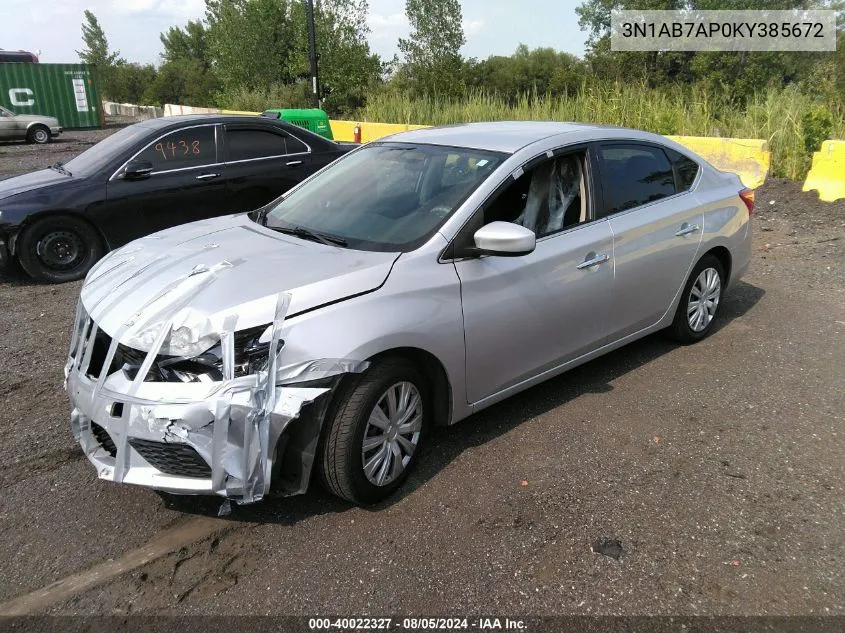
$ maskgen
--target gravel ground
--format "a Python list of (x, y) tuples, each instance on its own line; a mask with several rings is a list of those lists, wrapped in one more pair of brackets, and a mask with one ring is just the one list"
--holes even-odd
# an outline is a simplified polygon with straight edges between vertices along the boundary
[[(64, 614), (479, 614), (845, 614), (845, 431), (845, 202), (821, 203), (794, 183), (771, 180), (758, 193), (754, 259), (747, 277), (726, 295), (716, 333), (696, 346), (678, 347), (655, 335), (590, 363), (431, 436), (418, 469), (402, 494), (372, 509), (352, 508), (314, 487), (306, 496), (235, 508), (220, 524), (222, 532), (176, 548), (169, 554), (59, 602), (44, 600), (37, 611)], [(175, 497), (99, 481), (71, 438), (62, 372), (79, 284), (37, 286), (13, 270), (0, 276), (0, 399), (0, 527), (5, 539), (0, 565), (0, 602), (121, 556), (172, 530), (217, 514), (218, 501)], [(49, 147), (0, 145), (0, 176), (66, 159), (104, 132), (72, 133)], [(600, 539), (619, 539), (623, 551), (619, 560), (590, 551)]]

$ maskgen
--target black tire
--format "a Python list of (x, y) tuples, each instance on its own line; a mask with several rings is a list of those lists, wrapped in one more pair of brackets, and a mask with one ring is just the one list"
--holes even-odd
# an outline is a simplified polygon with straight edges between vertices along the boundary
[(34, 125), (27, 131), (27, 142), (34, 144), (45, 144), (49, 143), (51, 136), (49, 128), (43, 125)]
[(96, 262), (102, 257), (104, 250), (102, 242), (95, 229), (84, 221), (65, 215), (52, 215), (40, 219), (25, 229), (18, 240), (17, 249), (17, 257), (24, 271), (37, 280), (52, 283), (62, 283), (82, 279)]
[[(359, 504), (370, 504), (378, 502), (395, 492), (404, 482), (416, 463), (428, 426), (428, 419), (431, 409), (428, 383), (415, 365), (401, 358), (388, 358), (375, 362), (364, 374), (352, 377), (343, 391), (338, 394), (336, 405), (330, 409), (319, 457), (319, 472), (322, 483), (328, 491), (345, 500)], [(415, 450), (399, 476), (385, 485), (377, 485), (369, 480), (364, 470), (363, 444), (368, 427), (368, 419), (386, 392), (401, 383), (410, 383), (417, 389), (422, 408), (421, 413), (422, 422)]]
[[(709, 335), (712, 331), (715, 320), (721, 307), (725, 283), (725, 272), (721, 262), (714, 255), (706, 254), (694, 267), (684, 287), (672, 324), (667, 331), (671, 338), (680, 343), (685, 344), (695, 343)], [(711, 269), (717, 271), (719, 282), (718, 296), (708, 321), (698, 329), (694, 329), (690, 322), (691, 318), (690, 313), (694, 301), (693, 288), (702, 273)], [(696, 291), (700, 292), (700, 288), (696, 287)]]

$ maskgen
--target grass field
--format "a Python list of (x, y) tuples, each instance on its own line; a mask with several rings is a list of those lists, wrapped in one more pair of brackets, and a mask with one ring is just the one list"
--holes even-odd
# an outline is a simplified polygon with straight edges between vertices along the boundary
[(772, 153), (772, 175), (803, 180), (809, 167), (812, 153), (825, 138), (845, 138), (845, 111), (842, 104), (821, 104), (808, 95), (792, 89), (772, 89), (757, 95), (742, 109), (725, 98), (702, 91), (675, 89), (651, 89), (641, 85), (598, 84), (584, 85), (576, 95), (553, 98), (534, 98), (524, 95), (513, 104), (492, 95), (474, 94), (460, 101), (431, 98), (411, 98), (401, 94), (385, 92), (372, 95), (359, 115), (360, 119), (388, 123), (441, 124), (496, 120), (548, 120), (604, 123), (647, 130), (662, 134), (767, 139)]

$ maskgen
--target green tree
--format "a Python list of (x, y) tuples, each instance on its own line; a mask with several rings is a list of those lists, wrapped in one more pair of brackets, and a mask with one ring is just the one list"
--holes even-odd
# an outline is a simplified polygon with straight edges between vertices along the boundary
[(154, 104), (179, 103), (201, 106), (212, 106), (220, 86), (213, 69), (208, 46), (208, 32), (202, 21), (188, 21), (184, 28), (172, 27), (160, 35), (163, 48), (161, 55), (163, 62), (154, 81), (150, 83), (145, 94), (147, 101)]
[[(272, 104), (277, 107), (300, 106), (303, 95), (307, 98), (310, 75), (305, 4), (300, 0), (206, 0), (206, 19), (208, 24), (204, 39), (211, 69), (219, 79), (222, 89), (220, 101), (249, 102), (251, 98), (244, 91), (255, 93), (258, 102), (267, 97), (284, 98), (288, 102)], [(380, 81), (381, 60), (370, 51), (366, 38), (368, 31), (366, 20), (368, 9), (367, 0), (321, 0), (316, 7), (315, 16), (318, 56), (321, 82), (328, 92), (324, 95), (324, 106), (332, 115), (347, 114), (362, 106), (371, 87)], [(190, 47), (185, 42), (187, 33), (168, 33), (162, 40), (171, 55)], [(194, 40), (199, 41), (199, 32), (195, 30)]]
[(466, 41), (463, 32), (461, 7), (458, 0), (406, 0), (405, 12), (411, 28), (410, 38), (399, 38), (398, 47), (404, 58), (404, 62), (399, 72), (400, 82), (405, 82), (412, 91), (418, 94), (457, 96), (463, 93), (464, 85), (461, 73), (463, 61), (459, 50)]
[[(321, 0), (315, 8), (315, 22), (320, 81), (323, 89), (322, 106), (334, 116), (351, 116), (356, 110), (365, 105), (367, 95), (381, 82), (381, 59), (371, 52), (367, 39), (369, 28), (366, 22), (368, 11), (368, 0)], [(301, 25), (297, 32), (292, 60), (294, 74), (301, 79), (310, 81), (310, 63), (308, 57), (308, 49), (305, 6), (303, 2), (296, 1), (291, 14), (294, 24)]]
[(689, 9), (706, 10), (748, 9), (769, 10), (805, 8), (831, 8), (836, 4), (828, 0), (585, 0), (576, 10), (581, 28), (589, 33), (586, 59), (594, 75), (602, 79), (643, 82), (652, 87), (673, 83), (686, 85), (701, 84), (709, 90), (727, 91), (730, 97), (741, 102), (752, 96), (754, 92), (769, 86), (784, 86), (798, 81), (812, 72), (814, 67), (829, 58), (831, 54), (812, 54), (804, 52), (615, 52), (610, 50), (610, 32), (611, 13), (612, 9), (669, 10)]
[(84, 14), (84, 21), (82, 25), (82, 39), (85, 46), (82, 51), (76, 51), (81, 61), (86, 64), (95, 65), (95, 74), (104, 96), (117, 100), (118, 96), (113, 94), (117, 88), (113, 85), (114, 77), (114, 68), (119, 65), (125, 64), (125, 60), (120, 57), (119, 51), (110, 51), (108, 41), (104, 31), (92, 11), (85, 9)]
[(162, 59), (166, 62), (171, 62), (179, 60), (195, 60), (207, 67), (211, 66), (208, 52), (207, 35), (207, 29), (201, 20), (189, 21), (183, 29), (179, 27), (171, 27), (164, 33), (159, 34), (163, 46)]
[(156, 80), (157, 74), (156, 68), (150, 64), (143, 65), (135, 63), (123, 63), (115, 66), (111, 69), (108, 83), (110, 99), (121, 103), (148, 104), (146, 97), (148, 86)]
[(520, 44), (513, 56), (492, 56), (482, 61), (471, 60), (466, 63), (464, 73), (466, 83), (470, 88), (494, 94), (506, 99), (511, 103), (515, 103), (522, 94), (534, 95), (541, 97), (576, 93), (583, 80), (586, 72), (584, 62), (576, 56), (549, 48), (528, 49), (526, 45)]
[(294, 79), (291, 66), (291, 60), (297, 27), (291, 20), (291, 0), (206, 0), (207, 43), (209, 55), (216, 73), (224, 90), (251, 89), (265, 88), (276, 83), (291, 83)]

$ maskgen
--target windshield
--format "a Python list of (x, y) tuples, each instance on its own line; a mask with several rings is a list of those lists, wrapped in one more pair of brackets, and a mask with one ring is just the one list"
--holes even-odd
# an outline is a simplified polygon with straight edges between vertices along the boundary
[(16, 116), (12, 112), (1, 106), (0, 107), (0, 116)]
[[(111, 162), (119, 155), (142, 139), (150, 134), (150, 129), (141, 125), (132, 125), (122, 129), (107, 137), (68, 162), (65, 167), (75, 175), (88, 175), (99, 170)], [(115, 169), (120, 165), (114, 165)]]
[(431, 236), (457, 208), (507, 156), (499, 153), (462, 148), (396, 143), (375, 143), (367, 146), (343, 159), (300, 187), (269, 209), (263, 221), (268, 228), (287, 229), (302, 229), (341, 240), (353, 249), (383, 251), (405, 251), (415, 248)]

